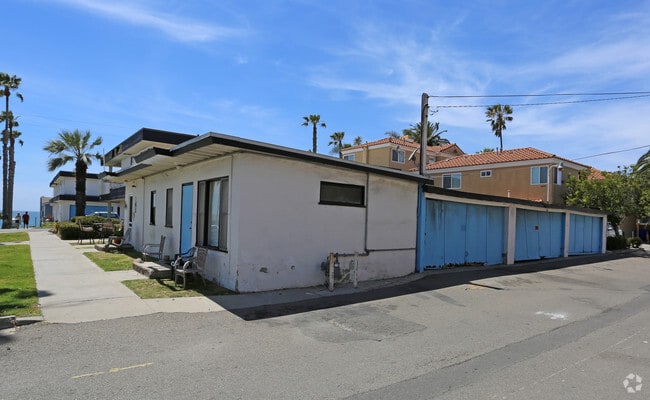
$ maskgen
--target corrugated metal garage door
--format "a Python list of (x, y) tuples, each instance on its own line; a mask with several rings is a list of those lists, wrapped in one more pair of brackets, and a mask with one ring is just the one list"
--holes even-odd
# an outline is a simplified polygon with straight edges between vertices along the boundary
[(549, 258), (562, 257), (564, 245), (564, 220), (565, 218), (563, 213), (554, 213), (521, 209), (517, 209), (516, 218), (515, 261), (534, 260), (545, 258)]
[(571, 231), (569, 239), (569, 255), (599, 253), (602, 251), (602, 229), (603, 221), (602, 217), (594, 217), (576, 214), (570, 214)]
[(448, 265), (457, 265), (480, 264), (491, 265), (503, 263), (504, 243), (504, 208), (427, 199), (426, 204), (426, 221), (423, 258), (423, 262), (426, 267), (440, 267)]

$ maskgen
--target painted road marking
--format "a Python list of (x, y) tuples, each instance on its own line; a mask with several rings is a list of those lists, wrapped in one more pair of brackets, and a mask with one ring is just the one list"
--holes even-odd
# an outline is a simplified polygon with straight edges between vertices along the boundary
[[(120, 367), (112, 368), (108, 370), (108, 373), (114, 373), (132, 369), (146, 367), (153, 365), (152, 361), (146, 363), (140, 364), (124, 367)], [(101, 375), (106, 373), (107, 372), (99, 371), (101, 372), (97, 372), (82, 374), (71, 377), (71, 379), (76, 379)]]
[(539, 311), (535, 313), (537, 314), (535, 315), (542, 315), (547, 317), (551, 319), (552, 320), (556, 320), (560, 319), (561, 320), (565, 320), (567, 319), (567, 315), (563, 313), (555, 313)]

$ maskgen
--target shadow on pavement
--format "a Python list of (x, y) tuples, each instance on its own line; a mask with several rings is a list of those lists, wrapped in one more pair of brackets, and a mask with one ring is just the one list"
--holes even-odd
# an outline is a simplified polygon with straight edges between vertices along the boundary
[[(349, 293), (293, 302), (229, 310), (230, 312), (247, 321), (251, 321), (290, 315), (372, 301), (467, 284), (471, 283), (480, 287), (472, 281), (490, 278), (561, 269), (576, 266), (628, 258), (649, 258), (650, 254), (642, 250), (615, 252), (602, 255), (579, 256), (567, 258), (519, 263), (509, 266), (486, 267), (485, 269), (470, 269), (465, 270), (461, 267), (442, 271), (439, 273), (427, 275), (417, 280), (402, 284), (354, 293)], [(483, 287), (500, 290), (502, 289), (483, 285)]]

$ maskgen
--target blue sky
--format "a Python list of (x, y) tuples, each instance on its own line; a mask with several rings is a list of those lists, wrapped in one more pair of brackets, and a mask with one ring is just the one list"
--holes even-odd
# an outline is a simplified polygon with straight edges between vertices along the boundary
[[(650, 91), (650, 1), (479, 1), (449, 2), (425, 0), (239, 1), (219, 0), (4, 0), (2, 71), (22, 77), (23, 104), (12, 98), (12, 108), (19, 121), (25, 144), (18, 152), (14, 209), (38, 210), (38, 197), (52, 194), (48, 185), (54, 174), (46, 171), (47, 154), (40, 149), (62, 129), (88, 130), (103, 138), (105, 152), (142, 127), (198, 134), (213, 131), (306, 150), (311, 148), (311, 128), (301, 126), (302, 116), (319, 113), (328, 127), (319, 131), (318, 152), (328, 153), (329, 134), (343, 130), (349, 142), (357, 135), (370, 142), (419, 121), (420, 95), (474, 95), (627, 92)], [(650, 97), (610, 101), (517, 107), (504, 135), (504, 148), (533, 147), (606, 170), (633, 163), (650, 147)], [(439, 105), (459, 105), (480, 107), (442, 108), (431, 118), (448, 131), (443, 135), (470, 154), (499, 144), (484, 117), (485, 105), (587, 100), (594, 97), (577, 96), (560, 98), (472, 99), (429, 99), (432, 111)], [(89, 172), (101, 172), (101, 166), (94, 162)], [(608, 152), (616, 153), (595, 157), (581, 158)]]

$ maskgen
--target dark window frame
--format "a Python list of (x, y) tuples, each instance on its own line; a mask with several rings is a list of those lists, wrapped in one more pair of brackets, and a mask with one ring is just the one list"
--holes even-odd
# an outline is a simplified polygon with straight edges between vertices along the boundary
[[(319, 204), (324, 205), (331, 205), (357, 207), (366, 207), (365, 201), (366, 199), (365, 187), (361, 185), (347, 184), (334, 182), (320, 181)], [(341, 199), (341, 195), (346, 195), (350, 196), (351, 200)], [(333, 190), (338, 190), (338, 193), (334, 193)], [(338, 197), (333, 195), (338, 194)]]
[(165, 217), (165, 227), (173, 227), (173, 188), (167, 188), (166, 191)]
[[(212, 179), (198, 181), (197, 196), (197, 231), (196, 242), (198, 246), (205, 247), (219, 251), (228, 252), (228, 234), (230, 201), (229, 196), (230, 191), (229, 176)], [(213, 195), (215, 183), (219, 185), (218, 193), (219, 199), (216, 203)], [(217, 222), (217, 226), (216, 239), (210, 229), (214, 225), (210, 222)], [(215, 204), (219, 208), (216, 212), (216, 216), (212, 209)], [(211, 220), (211, 218), (216, 219), (216, 221)]]
[(150, 193), (150, 210), (149, 208), (150, 216), (150, 222), (149, 220), (150, 225), (156, 225), (156, 207), (157, 199), (156, 190), (152, 190)]

